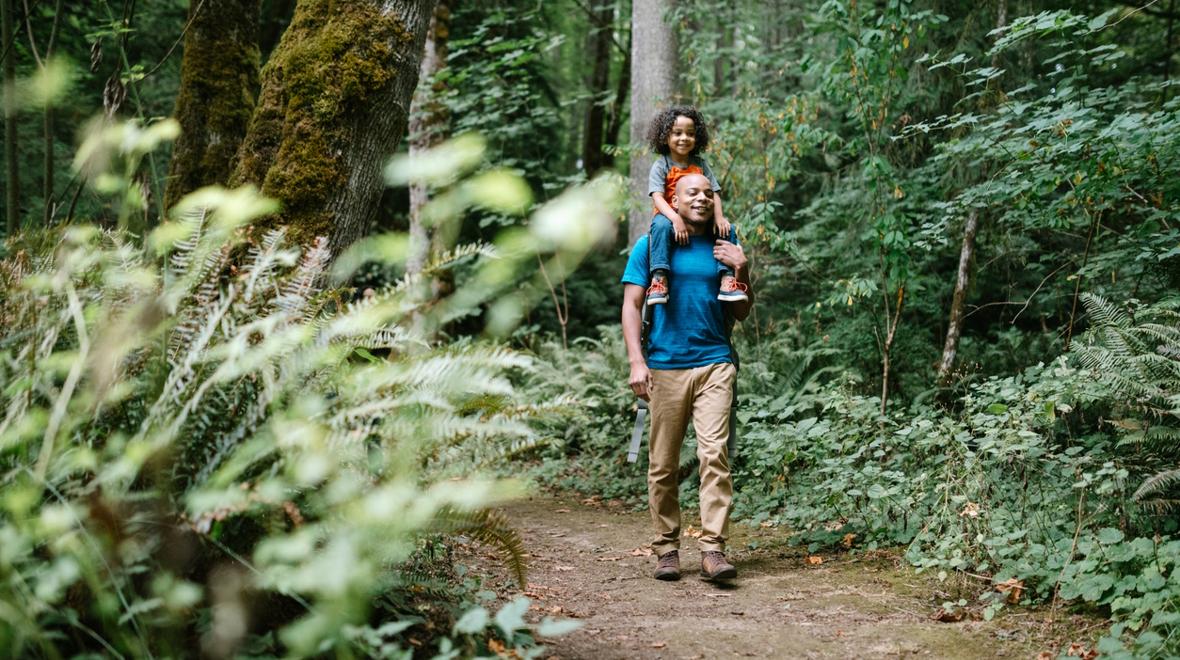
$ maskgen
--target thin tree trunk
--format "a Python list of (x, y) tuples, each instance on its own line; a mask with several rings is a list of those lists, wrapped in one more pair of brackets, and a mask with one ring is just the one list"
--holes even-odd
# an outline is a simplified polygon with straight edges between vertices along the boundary
[(10, 237), (20, 230), (19, 196), (19, 179), (15, 100), (11, 91), (15, 78), (15, 54), (14, 43), (15, 35), (12, 0), (0, 0), (0, 27), (3, 31), (4, 60), (3, 77), (4, 86), (3, 103), (5, 136), (6, 192), (6, 210), (7, 232)]
[[(615, 96), (611, 106), (608, 123), (604, 139), (606, 144), (614, 146), (619, 145), (619, 135), (623, 121), (626, 114), (625, 110), (628, 99), (631, 77), (631, 43), (629, 38), (624, 55), (624, 60), (621, 66), (616, 88)], [(608, 155), (605, 166), (614, 166), (614, 155)]]
[[(409, 154), (416, 157), (442, 141), (449, 118), (446, 106), (437, 99), (441, 89), (436, 87), (433, 79), (446, 65), (451, 13), (449, 0), (441, 0), (433, 12), (425, 43), (419, 77), (419, 83), (410, 108), (409, 131)], [(424, 267), (434, 246), (433, 232), (425, 225), (421, 210), (430, 199), (426, 186), (420, 183), (412, 183), (409, 189), (410, 202), (409, 213), (411, 251), (406, 267), (406, 273), (419, 273)]]
[(588, 85), (590, 100), (587, 110), (583, 135), (582, 157), (584, 170), (589, 178), (605, 165), (605, 157), (603, 148), (606, 112), (604, 105), (605, 97), (609, 91), (610, 58), (613, 38), (613, 8), (607, 0), (594, 0), (600, 4), (592, 8), (589, 50), (593, 59), (593, 65)]
[(184, 39), (180, 84), (174, 114), (183, 130), (173, 149), (165, 195), (165, 206), (170, 207), (184, 195), (202, 186), (226, 183), (233, 169), (234, 159), (247, 131), (258, 93), (260, 57), (258, 43), (261, 0), (190, 0), (190, 23)]
[[(54, 111), (52, 105), (47, 104), (43, 111), (42, 121), (43, 127), (43, 196), (44, 204), (43, 222), (47, 227), (54, 214), (54, 184), (55, 172), (54, 149)], [(56, 0), (54, 8), (54, 15), (46, 47), (44, 64), (48, 65), (54, 54), (62, 10), (63, 0)]]
[(734, 39), (734, 28), (731, 22), (725, 21), (719, 27), (720, 33), (719, 50), (714, 61), (714, 87), (713, 94), (714, 98), (722, 98), (729, 87), (728, 75), (732, 68), (731, 58)]
[(665, 19), (665, 15), (672, 6), (671, 0), (633, 0), (632, 8), (630, 141), (631, 145), (630, 174), (632, 198), (641, 201), (629, 216), (628, 245), (632, 245), (649, 230), (651, 214), (647, 191), (649, 170), (652, 158), (645, 146), (645, 136), (649, 124), (659, 108), (675, 100), (677, 87), (677, 48), (675, 32)]
[(883, 416), (886, 411), (891, 371), (891, 351), (896, 335), (904, 303), (904, 295), (905, 291), (903, 287), (899, 287), (896, 296), (896, 303), (891, 315), (889, 309), (889, 292), (884, 291), (887, 331), (882, 347), (882, 386), (880, 411)]
[(965, 223), (956, 282), (954, 289), (946, 338), (942, 357), (938, 371), (938, 381), (940, 385), (945, 385), (950, 381), (950, 377), (956, 358), (964, 317), (965, 300), (970, 281), (975, 249), (975, 239), (979, 224), (978, 210), (972, 208)]
[(422, 50), (435, 0), (353, 0), (346, 2), (299, 0), (291, 23), (263, 69), (261, 92), (230, 183), (254, 183), (266, 194), (281, 201), (284, 209), (275, 217), (259, 223), (261, 229), (270, 224), (288, 224), (293, 241), (309, 243), (319, 236), (327, 236), (334, 255), (364, 235), (372, 223), (383, 188), (382, 167), (405, 133), (410, 101), (417, 83)]

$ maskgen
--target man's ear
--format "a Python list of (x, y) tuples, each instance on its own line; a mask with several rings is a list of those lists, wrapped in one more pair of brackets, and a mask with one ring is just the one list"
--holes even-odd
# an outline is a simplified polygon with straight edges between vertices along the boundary
[(671, 208), (679, 213), (678, 204), (678, 196), (675, 192), (668, 201)]

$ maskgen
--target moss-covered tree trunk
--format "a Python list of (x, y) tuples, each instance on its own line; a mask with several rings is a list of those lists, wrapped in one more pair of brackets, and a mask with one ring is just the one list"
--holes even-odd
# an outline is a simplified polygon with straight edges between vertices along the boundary
[(318, 236), (328, 236), (334, 254), (361, 237), (371, 224), (383, 188), (382, 167), (405, 133), (409, 103), (418, 79), (423, 43), (435, 0), (299, 0), (291, 23), (263, 69), (261, 92), (230, 183), (253, 183), (283, 204), (282, 213), (268, 222), (289, 224), (292, 238), (306, 243)]
[(628, 245), (632, 245), (650, 228), (651, 206), (647, 192), (649, 171), (653, 157), (645, 143), (646, 132), (649, 124), (659, 109), (676, 99), (677, 66), (678, 58), (676, 34), (665, 17), (674, 4), (671, 0), (632, 0), (630, 140), (633, 149), (630, 161), (630, 178), (633, 199), (644, 201), (632, 209), (629, 220)]
[(205, 185), (226, 183), (233, 169), (235, 156), (245, 136), (254, 108), (259, 86), (259, 41), (260, 0), (190, 0), (190, 25), (185, 35), (180, 84), (174, 114), (183, 130), (174, 148), (165, 195), (165, 205), (169, 207), (185, 194)]

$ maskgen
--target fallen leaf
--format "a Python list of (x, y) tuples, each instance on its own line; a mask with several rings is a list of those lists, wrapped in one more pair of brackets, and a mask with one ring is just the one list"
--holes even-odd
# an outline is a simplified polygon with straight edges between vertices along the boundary
[(760, 523), (760, 527), (765, 528), (769, 528), (773, 526), (773, 522), (772, 522), (768, 520)]
[(949, 611), (943, 608), (939, 608), (930, 616), (933, 620), (946, 623), (958, 622), (964, 619), (965, 613), (962, 609)]
[(744, 611), (738, 611), (734, 610), (736, 611), (731, 611), (730, 614), (739, 616), (743, 616), (745, 615)]
[(847, 549), (851, 548), (855, 539), (857, 535), (852, 533), (848, 533), (843, 536), (841, 543), (842, 546)]
[(995, 585), (995, 591), (1006, 594), (1006, 601), (1010, 604), (1015, 604), (1020, 601), (1024, 587), (1023, 581), (1013, 578)]
[(493, 652), (497, 654), (503, 654), (506, 650), (506, 646), (501, 642), (495, 639), (489, 639), (487, 642), (488, 649)]
[(815, 555), (807, 556), (805, 560), (806, 564), (811, 565), (818, 565), (822, 564), (824, 560), (821, 556)]
[(595, 506), (599, 506), (601, 502), (601, 496), (596, 495), (582, 500), (581, 503), (585, 505)]
[(651, 644), (651, 648), (660, 649), (665, 648), (667, 644), (666, 643), (666, 642), (661, 641), (659, 642), (655, 642)]
[(633, 549), (630, 553), (631, 556), (643, 557), (652, 556), (653, 552), (650, 547), (638, 547), (640, 548)]
[(555, 510), (555, 513), (570, 513), (571, 510), (567, 508), (562, 508)]
[(968, 502), (960, 512), (959, 517), (976, 518), (980, 515), (980, 506), (976, 503)]
[(1036, 660), (1053, 660), (1057, 655), (1049, 651), (1042, 651), (1036, 656)]
[(554, 570), (562, 572), (566, 572), (575, 570), (574, 566), (554, 566)]
[(622, 557), (616, 556), (605, 556), (596, 558), (597, 561), (603, 562), (614, 561), (618, 561), (622, 559)]
[(1066, 656), (1073, 657), (1077, 657), (1083, 660), (1092, 660), (1098, 656), (1098, 653), (1096, 649), (1089, 649), (1083, 644), (1074, 642), (1076, 643), (1071, 643), (1065, 653)]

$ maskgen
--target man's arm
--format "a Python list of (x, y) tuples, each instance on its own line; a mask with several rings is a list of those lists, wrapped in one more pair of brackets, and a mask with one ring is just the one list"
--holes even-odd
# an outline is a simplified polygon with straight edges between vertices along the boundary
[(637, 396), (645, 401), (649, 400), (650, 376), (643, 353), (641, 336), (642, 326), (642, 308), (645, 303), (645, 291), (643, 287), (635, 284), (624, 284), (624, 299), (622, 309), (622, 331), (630, 368), (629, 386)]
[(747, 318), (754, 302), (754, 294), (750, 285), (749, 265), (742, 246), (719, 239), (715, 241), (713, 254), (716, 259), (733, 268), (736, 278), (747, 287), (748, 300), (726, 303), (731, 314), (739, 321), (743, 321)]

